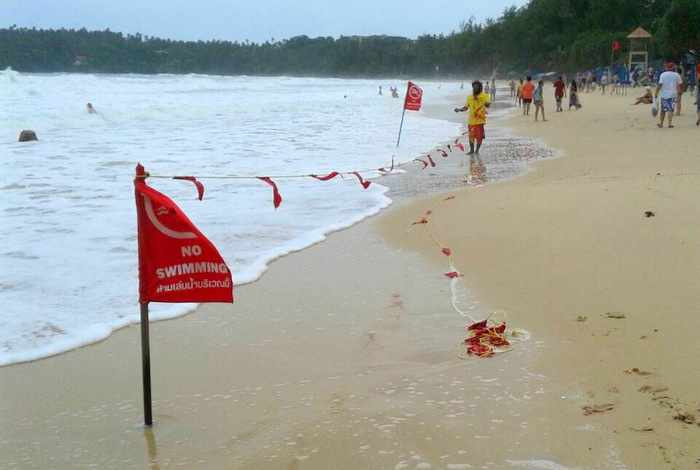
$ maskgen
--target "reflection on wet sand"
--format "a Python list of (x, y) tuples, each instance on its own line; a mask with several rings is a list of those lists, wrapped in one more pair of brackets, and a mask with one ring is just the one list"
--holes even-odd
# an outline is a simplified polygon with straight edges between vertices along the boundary
[(151, 428), (146, 428), (144, 431), (144, 438), (145, 438), (148, 455), (148, 467), (153, 470), (160, 470), (159, 464), (157, 460), (157, 446), (156, 442), (155, 437)]
[(467, 184), (474, 185), (479, 185), (484, 184), (488, 181), (487, 174), (487, 168), (486, 166), (478, 154), (474, 154), (469, 156), (469, 173), (466, 178)]

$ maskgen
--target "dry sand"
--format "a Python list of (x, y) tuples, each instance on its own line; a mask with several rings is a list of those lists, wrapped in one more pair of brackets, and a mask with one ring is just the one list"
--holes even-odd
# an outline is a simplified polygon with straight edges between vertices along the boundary
[[(700, 172), (696, 129), (686, 115), (675, 130), (657, 130), (644, 108), (628, 106), (629, 98), (582, 95), (584, 110), (550, 116), (551, 122), (537, 125), (516, 116), (509, 123), (517, 133), (536, 136), (565, 153), (565, 157), (539, 163), (530, 174), (512, 181), (457, 191), (449, 202), (442, 195), (399, 203), (380, 217), (329, 237), (326, 242), (275, 262), (260, 282), (238, 289), (239, 302), (232, 306), (206, 306), (184, 318), (152, 325), (155, 428), (145, 433), (141, 425), (139, 329), (127, 328), (101, 343), (39, 362), (0, 368), (0, 468), (429, 469), (574, 469), (692, 469), (700, 464), (700, 427), (673, 419), (680, 412), (699, 415), (698, 325), (698, 183)], [(458, 359), (465, 320), (452, 310), (444, 260), (421, 226), (408, 229), (410, 223), (427, 210), (434, 210), (430, 227), (454, 250), (456, 266), (465, 273), (469, 311), (480, 316), (497, 309), (507, 313), (509, 324), (530, 331), (532, 338), (491, 359)], [(424, 181), (440, 181), (441, 167), (420, 174)], [(588, 409), (609, 411), (585, 416), (583, 407), (612, 406)], [(617, 311), (626, 318), (606, 318)]]

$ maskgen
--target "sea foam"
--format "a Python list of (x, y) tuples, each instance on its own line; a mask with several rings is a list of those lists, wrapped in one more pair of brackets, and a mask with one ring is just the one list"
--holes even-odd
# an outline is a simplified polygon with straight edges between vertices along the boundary
[[(37, 359), (106, 338), (113, 330), (138, 321), (135, 219), (132, 176), (137, 161), (155, 175), (252, 175), (305, 174), (373, 168), (389, 165), (393, 154), (398, 161), (407, 161), (457, 133), (457, 125), (412, 113), (407, 115), (400, 152), (394, 148), (403, 100), (377, 95), (377, 86), (402, 85), (397, 81), (291, 78), (224, 77), (199, 75), (174, 76), (35, 74), (0, 71), (0, 141), (4, 150), (0, 163), (0, 236), (4, 242), (0, 252), (0, 365)], [(257, 180), (202, 180), (207, 188), (204, 201), (196, 201), (194, 188), (186, 182), (151, 179), (150, 184), (172, 197), (220, 250), (233, 272), (236, 285), (257, 280), (272, 259), (322, 241), (329, 232), (350, 226), (391, 204), (376, 173), (373, 186), (364, 191), (353, 177), (322, 182), (311, 179), (277, 180), (284, 202), (278, 210), (272, 208), (270, 187)], [(195, 305), (152, 305), (152, 319), (172, 318), (192, 310)], [(450, 86), (423, 82), (426, 102), (443, 100)], [(17, 134), (23, 129), (36, 130), (39, 142), (16, 143)], [(85, 111), (86, 102), (92, 102), (99, 114), (93, 116)]]

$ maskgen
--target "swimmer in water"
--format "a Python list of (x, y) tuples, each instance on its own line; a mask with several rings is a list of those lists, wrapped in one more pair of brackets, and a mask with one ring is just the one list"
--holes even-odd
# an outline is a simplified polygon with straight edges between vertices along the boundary
[(86, 106), (86, 107), (88, 114), (97, 114), (97, 112), (95, 108), (93, 107), (92, 103), (88, 102)]

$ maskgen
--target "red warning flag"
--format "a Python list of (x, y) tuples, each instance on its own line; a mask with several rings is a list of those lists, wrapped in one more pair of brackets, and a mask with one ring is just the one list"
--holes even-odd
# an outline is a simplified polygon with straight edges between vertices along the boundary
[(613, 52), (616, 52), (620, 50), (621, 48), (620, 42), (616, 40), (615, 39), (612, 43), (611, 47)]
[(233, 302), (233, 283), (230, 270), (215, 247), (194, 225), (177, 205), (169, 198), (146, 184), (144, 168), (139, 164), (136, 168), (136, 176), (134, 180), (138, 231), (139, 281), (139, 303), (151, 302), (184, 303)]
[(417, 111), (421, 110), (423, 90), (419, 87), (413, 83), (409, 81), (404, 104), (404, 110)]

